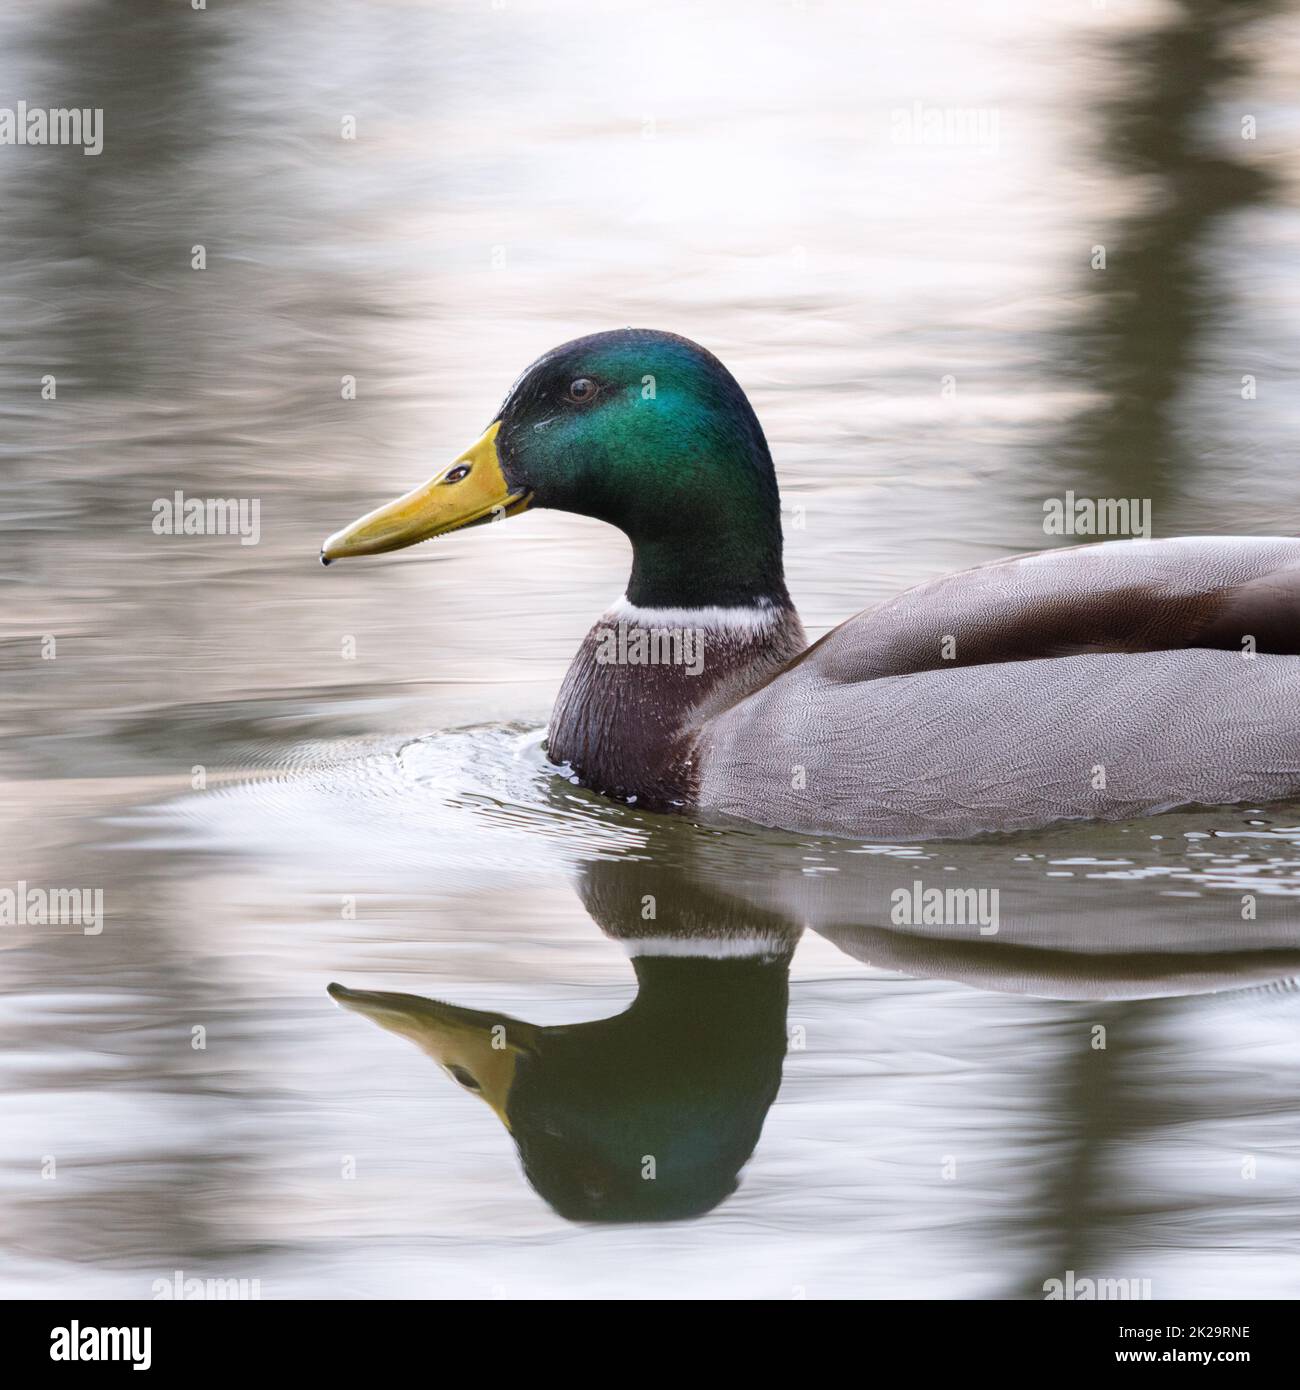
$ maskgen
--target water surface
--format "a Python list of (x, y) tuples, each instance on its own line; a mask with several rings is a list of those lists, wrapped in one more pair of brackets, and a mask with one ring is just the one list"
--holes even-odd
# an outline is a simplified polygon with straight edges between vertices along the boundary
[[(680, 331), (716, 350), (748, 390), (770, 438), (785, 498), (789, 585), (812, 636), (909, 583), (1045, 543), (1042, 502), (1065, 493), (1151, 499), (1154, 534), (1296, 532), (1296, 13), (1280, 3), (1080, 6), (618, 5), (598, 25), (580, 4), (232, 3), (211, 8), (11, 3), (0, 22), (0, 104), (102, 106), (105, 152), (0, 147), (1, 882), (102, 887), (105, 929), (1, 928), (0, 1292), (147, 1297), (172, 1272), (259, 1280), (262, 1296), (1034, 1297), (1063, 1274), (1150, 1279), (1155, 1296), (1296, 1296), (1299, 1158), (1300, 807), (1244, 807), (952, 845), (873, 846), (660, 822), (574, 789), (544, 758), (541, 730), (568, 657), (626, 575), (626, 543), (594, 523), (549, 512), (327, 573), (315, 563), (321, 537), (456, 456), (534, 355), (575, 334), (631, 323)], [(325, 993), (330, 984), (425, 997), (423, 1034), (471, 1009), (550, 1031), (512, 1134), (418, 1049)], [(151, 503), (175, 491), (259, 499), (261, 540), (154, 535)], [(1000, 931), (890, 923), (891, 894), (920, 880), (999, 890)], [(897, 112), (982, 112), (976, 143), (901, 142)], [(625, 1164), (650, 1151), (665, 1176), (629, 1190)], [(702, 1209), (686, 1221), (631, 1225), (675, 1202)]]

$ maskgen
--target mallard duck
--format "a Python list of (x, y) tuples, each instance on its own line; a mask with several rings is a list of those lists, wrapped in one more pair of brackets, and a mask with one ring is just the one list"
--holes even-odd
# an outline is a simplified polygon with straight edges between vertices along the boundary
[(598, 620), (573, 660), (553, 710), (547, 753), (586, 786), (644, 809), (854, 838), (917, 840), (1026, 829), (1068, 819), (1122, 819), (1188, 805), (1260, 803), (1300, 793), (1300, 540), (1206, 537), (1106, 542), (1012, 557), (926, 583), (851, 618), (810, 646), (785, 584), (778, 484), (764, 433), (744, 392), (720, 361), (699, 345), (668, 332), (628, 329), (582, 337), (545, 354), (521, 376), (481, 439), (429, 482), (329, 537), (321, 561), (385, 552), (536, 507), (562, 508), (618, 526), (634, 547), (626, 595)]

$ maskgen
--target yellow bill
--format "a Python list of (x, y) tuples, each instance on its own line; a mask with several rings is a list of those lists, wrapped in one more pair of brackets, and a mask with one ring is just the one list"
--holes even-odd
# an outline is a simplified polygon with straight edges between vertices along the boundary
[(504, 476), (495, 444), (501, 421), (496, 421), (471, 448), (423, 485), (368, 514), (327, 538), (320, 552), (323, 565), (336, 559), (381, 553), (405, 547), (456, 530), (512, 515), (527, 509), (533, 499), (529, 492), (512, 491)]
[(509, 1130), (507, 1106), (520, 1056), (532, 1049), (539, 1031), (536, 1026), (507, 1016), (488, 1014), (417, 996), (388, 992), (353, 990), (336, 983), (328, 987), (329, 994), (338, 1003), (365, 1016), (387, 1030), (413, 1042), (463, 1087), (484, 1099)]

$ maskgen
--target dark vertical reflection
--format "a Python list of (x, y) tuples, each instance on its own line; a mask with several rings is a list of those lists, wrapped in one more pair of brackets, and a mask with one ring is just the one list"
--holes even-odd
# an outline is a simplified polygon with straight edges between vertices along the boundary
[[(1149, 1005), (1128, 1003), (1098, 1007), (1090, 1020), (1075, 1014), (1060, 1025), (1067, 1031), (1065, 1063), (1055, 1078), (1056, 1086), (1044, 1092), (1044, 1108), (1056, 1114), (1057, 1123), (1045, 1132), (1055, 1157), (1048, 1170), (1052, 1176), (1037, 1198), (1040, 1265), (1027, 1270), (1027, 1282), (1011, 1296), (1042, 1300), (1046, 1279), (1062, 1279), (1072, 1270), (1079, 1276), (1131, 1277), (1132, 1271), (1104, 1268), (1104, 1231), (1113, 1192), (1112, 1143), (1131, 1133), (1133, 1119), (1127, 1086), (1142, 1063), (1131, 1034)], [(1105, 1028), (1105, 1047), (1093, 1047), (1093, 1027)]]
[(149, 0), (95, 0), (70, 10), (63, 6), (34, 34), (30, 47), (37, 72), (47, 67), (55, 74), (29, 103), (103, 109), (104, 145), (100, 154), (89, 158), (76, 149), (26, 149), (26, 175), (7, 209), (5, 238), (13, 255), (39, 271), (39, 292), (46, 308), (37, 333), (25, 335), (20, 349), (27, 362), (54, 373), (79, 392), (138, 393), (160, 367), (175, 364), (187, 338), (185, 318), (160, 311), (159, 290), (181, 292), (189, 266), (190, 229), (200, 229), (216, 192), (202, 181), (197, 160), (218, 134), (207, 77), (223, 46), (219, 28), (185, 4), (160, 5)]
[(1072, 423), (1065, 447), (1085, 489), (1104, 496), (1150, 497), (1158, 531), (1164, 501), (1180, 493), (1179, 476), (1198, 462), (1177, 429), (1176, 408), (1217, 307), (1213, 268), (1206, 258), (1207, 245), (1223, 218), (1270, 197), (1272, 182), (1266, 174), (1224, 154), (1232, 132), (1217, 132), (1221, 149), (1210, 147), (1205, 123), (1224, 87), (1248, 70), (1238, 46), (1242, 31), (1279, 8), (1275, 0), (1179, 0), (1168, 24), (1118, 40), (1108, 56), (1118, 70), (1117, 93), (1104, 102), (1100, 155), (1107, 174), (1130, 180), (1143, 209), (1097, 236), (1106, 251), (1106, 269), (1086, 271), (1088, 289), (1098, 302), (1086, 322), (1071, 329), (1072, 339), (1082, 346), (1084, 371), (1103, 399), (1099, 407)]
[[(1294, 1150), (1294, 1124), (1278, 1094), (1286, 1094), (1292, 1080), (1285, 1067), (1255, 1070), (1249, 1063), (1251, 1016), (1266, 1017), (1295, 990), (1289, 981), (1210, 999), (1167, 999), (1110, 1006), (1070, 1024), (1069, 1065), (1058, 1075), (1060, 1120), (1053, 1133), (1053, 1179), (1043, 1193), (1043, 1264), (1017, 1293), (1027, 1298), (1043, 1299), (1043, 1280), (1053, 1278), (1149, 1280), (1154, 1299), (1183, 1296), (1167, 1256), (1172, 1248), (1183, 1252), (1188, 1266), (1212, 1250), (1239, 1261), (1244, 1251), (1262, 1262), (1272, 1253), (1294, 1254), (1294, 1220), (1288, 1208), (1295, 1192), (1281, 1156)], [(1093, 1051), (1089, 1042), (1094, 1021), (1107, 1027), (1106, 1049)], [(1258, 1175), (1244, 1171), (1247, 1159), (1258, 1165)]]
[[(1157, 533), (1166, 502), (1181, 493), (1180, 476), (1198, 464), (1176, 422), (1177, 404), (1197, 363), (1204, 330), (1217, 316), (1218, 292), (1206, 250), (1222, 219), (1271, 197), (1274, 182), (1267, 174), (1225, 154), (1231, 132), (1221, 132), (1218, 149), (1208, 143), (1205, 121), (1225, 86), (1248, 71), (1240, 47), (1241, 31), (1279, 9), (1277, 0), (1180, 0), (1168, 22), (1153, 30), (1126, 35), (1115, 43), (1109, 58), (1119, 71), (1116, 92), (1103, 105), (1102, 161), (1119, 176), (1138, 181), (1143, 208), (1100, 237), (1107, 257), (1105, 271), (1089, 270), (1088, 287), (1100, 303), (1078, 333), (1086, 371), (1103, 402), (1070, 428), (1067, 456), (1080, 473), (1080, 485), (1099, 496), (1150, 497)], [(1021, 1290), (1025, 1297), (1042, 1298), (1042, 1278), (1064, 1276), (1066, 1270), (1119, 1277), (1141, 1272), (1106, 1267), (1106, 1236), (1123, 1223), (1114, 1192), (1115, 1145), (1177, 1119), (1148, 1095), (1136, 1105), (1143, 1066), (1167, 1044), (1161, 1027), (1170, 1010), (1158, 1004), (1123, 1004), (1097, 1013), (1110, 1034), (1107, 1050), (1094, 1052), (1083, 1039), (1058, 1081), (1069, 1114), (1055, 1179), (1041, 1197), (1050, 1242), (1044, 1270)]]
[[(6, 281), (17, 315), (2, 327), (9, 434), (31, 445), (8, 481), (35, 525), (12, 538), (5, 575), (26, 590), (40, 577), (54, 590), (75, 591), (77, 571), (50, 536), (52, 526), (126, 530), (131, 540), (147, 532), (148, 500), (129, 480), (158, 467), (175, 468), (176, 438), (154, 454), (141, 434), (141, 411), (173, 402), (202, 328), (192, 311), (189, 248), (219, 192), (204, 184), (199, 158), (219, 130), (207, 78), (223, 47), (218, 29), (186, 4), (139, 0), (95, 0), (33, 16), (30, 83), (21, 94), (31, 107), (102, 108), (104, 149), (93, 158), (72, 147), (11, 149), (23, 161), (8, 182), (0, 222)], [(240, 1153), (223, 1138), (222, 1078), (234, 1059), (210, 1006), (218, 979), (198, 965), (172, 913), (180, 893), (165, 861), (100, 855), (86, 844), (103, 836), (74, 819), (84, 808), (50, 795), (32, 809), (50, 828), (48, 849), (5, 864), (6, 878), (103, 887), (106, 916), (102, 936), (39, 932), (26, 950), (9, 952), (8, 1001), (22, 1018), (48, 1018), (50, 991), (79, 1000), (76, 1012), (54, 1009), (51, 1024), (28, 1023), (43, 1054), (40, 1068), (14, 1067), (36, 1097), (45, 1096), (49, 1130), (30, 1130), (57, 1162), (57, 1179), (31, 1184), (40, 1154), (29, 1154), (4, 1230), (19, 1252), (71, 1262), (179, 1260), (220, 1253), (223, 1225), (208, 1201), (240, 1186)], [(58, 625), (63, 657), (43, 670), (28, 643), (15, 653), (19, 679), (45, 682), (48, 704), (76, 698), (78, 638), (96, 626), (84, 611), (75, 624)], [(206, 602), (201, 589), (157, 586), (148, 607), (154, 624), (197, 622)], [(103, 557), (93, 566), (82, 560), (81, 583), (102, 596), (115, 574)], [(85, 1122), (71, 1139), (65, 1123), (79, 1092), (86, 1091)], [(36, 385), (46, 372), (58, 378), (56, 403), (39, 404)], [(195, 1025), (213, 1029), (212, 1051), (190, 1047)], [(160, 680), (174, 656), (162, 642), (156, 652)], [(192, 1098), (208, 1113), (196, 1131)], [(36, 710), (23, 731), (31, 735), (42, 716)], [(121, 661), (121, 635), (108, 654)], [(73, 776), (93, 773), (83, 760)]]

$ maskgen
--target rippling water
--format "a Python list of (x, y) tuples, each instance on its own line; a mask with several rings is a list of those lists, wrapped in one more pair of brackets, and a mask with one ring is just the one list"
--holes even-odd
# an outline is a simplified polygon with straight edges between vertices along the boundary
[[(0, 104), (102, 106), (105, 151), (0, 147), (1, 882), (102, 887), (105, 929), (1, 926), (0, 1291), (146, 1296), (172, 1272), (260, 1280), (262, 1295), (667, 1295), (1034, 1297), (1063, 1274), (1150, 1279), (1155, 1296), (1297, 1294), (1300, 807), (1243, 807), (951, 845), (863, 845), (658, 821), (577, 790), (543, 756), (544, 719), (570, 654), (625, 577), (625, 542), (592, 522), (549, 512), (327, 574), (315, 562), (321, 536), (432, 471), (476, 436), (523, 365), (567, 336), (630, 322), (677, 330), (714, 348), (744, 384), (768, 432), (784, 490), (790, 586), (812, 635), (917, 580), (1044, 543), (1042, 500), (1064, 493), (1151, 498), (1155, 533), (1295, 533), (1297, 14), (1279, 3), (1075, 6), (619, 5), (597, 25), (579, 4), (231, 3), (211, 8), (11, 3), (0, 20)], [(480, 1046), (481, 1013), (533, 1038), (504, 1117), (456, 1088), (423, 1050)], [(261, 541), (153, 535), (152, 502), (175, 491), (260, 499)], [(893, 893), (945, 878), (1000, 893), (999, 932), (891, 923)], [(918, 107), (984, 112), (976, 144), (900, 143), (897, 114)], [(654, 1184), (622, 1180), (650, 1152), (664, 1165)]]

